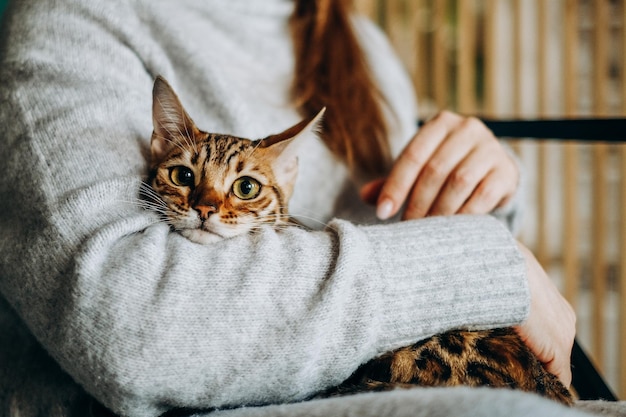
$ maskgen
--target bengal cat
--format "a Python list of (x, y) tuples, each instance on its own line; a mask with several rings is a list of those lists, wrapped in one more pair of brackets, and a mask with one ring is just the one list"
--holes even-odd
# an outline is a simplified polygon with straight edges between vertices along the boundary
[[(207, 244), (253, 231), (265, 223), (281, 228), (290, 223), (287, 207), (297, 174), (297, 146), (304, 136), (314, 135), (319, 124), (323, 111), (311, 121), (304, 121), (281, 133), (258, 141), (204, 132), (198, 129), (183, 107), (175, 93), (165, 80), (159, 77), (155, 82), (153, 93), (153, 118), (151, 186), (160, 198), (164, 217), (172, 228), (193, 241)], [(455, 386), (459, 385), (503, 387), (533, 392), (568, 405), (573, 403), (571, 394), (555, 375), (548, 373), (511, 327), (481, 331), (450, 331), (383, 355), (362, 365), (345, 383), (320, 395), (329, 396), (415, 386)]]
[(228, 135), (208, 133), (199, 130), (184, 109), (174, 91), (163, 78), (157, 77), (153, 91), (153, 120), (154, 128), (151, 141), (152, 164), (150, 182), (159, 199), (158, 207), (171, 227), (192, 241), (199, 243), (211, 243), (253, 231), (263, 225), (268, 224), (278, 227), (296, 223), (288, 216), (287, 205), (292, 193), (297, 174), (297, 149), (307, 136), (315, 136), (323, 111), (310, 121), (303, 121), (281, 133), (256, 141)]

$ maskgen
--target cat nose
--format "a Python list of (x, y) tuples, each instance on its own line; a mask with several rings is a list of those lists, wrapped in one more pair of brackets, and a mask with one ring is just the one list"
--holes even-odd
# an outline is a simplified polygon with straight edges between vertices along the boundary
[(193, 207), (199, 214), (201, 219), (204, 220), (208, 219), (210, 215), (217, 212), (217, 208), (215, 204), (209, 203), (200, 203), (202, 204), (198, 204)]

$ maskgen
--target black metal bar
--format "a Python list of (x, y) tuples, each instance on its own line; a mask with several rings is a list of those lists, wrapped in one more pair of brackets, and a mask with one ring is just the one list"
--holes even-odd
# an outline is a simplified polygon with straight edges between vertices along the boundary
[(564, 139), (582, 141), (621, 142), (626, 141), (626, 119), (620, 118), (613, 119), (571, 119), (549, 120), (484, 120), (484, 123), (493, 131), (495, 136), (500, 137), (512, 137), (521, 138), (525, 137), (547, 139)]
[(576, 340), (573, 347), (571, 359), (572, 375), (572, 385), (578, 396), (582, 400), (595, 400), (618, 401), (617, 397), (606, 383), (587, 355)]
[[(576, 119), (535, 119), (531, 120), (517, 119), (480, 119), (492, 130), (495, 136), (503, 138), (528, 138), (600, 142), (626, 142), (626, 118), (598, 118)], [(425, 122), (420, 121), (420, 126)]]

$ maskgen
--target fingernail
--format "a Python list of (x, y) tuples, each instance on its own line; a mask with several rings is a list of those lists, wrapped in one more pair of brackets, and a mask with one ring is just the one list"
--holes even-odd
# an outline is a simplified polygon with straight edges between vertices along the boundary
[(376, 213), (377, 217), (381, 220), (386, 220), (391, 216), (393, 208), (393, 203), (390, 199), (385, 199), (378, 205)]

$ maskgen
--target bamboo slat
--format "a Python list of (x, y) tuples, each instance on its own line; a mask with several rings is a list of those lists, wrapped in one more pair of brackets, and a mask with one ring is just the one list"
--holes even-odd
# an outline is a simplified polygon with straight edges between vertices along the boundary
[[(607, 146), (603, 144), (594, 145), (593, 161), (592, 246), (593, 313), (592, 320), (593, 324), (592, 333), (592, 352), (599, 368), (603, 370), (605, 357), (604, 350), (605, 320), (604, 312), (606, 293), (606, 247), (607, 233), (605, 221), (607, 194), (604, 170), (607, 164)], [(606, 0), (593, 1), (594, 22), (593, 37), (593, 61), (594, 65), (593, 78), (593, 100), (594, 112), (596, 116), (607, 116), (606, 93), (606, 76), (608, 72), (608, 53), (607, 49), (608, 41), (608, 25), (609, 21), (608, 4)]]
[[(626, 255), (626, 216), (624, 213), (626, 206), (626, 145), (622, 145), (620, 149), (620, 177), (621, 181), (620, 222), (620, 266), (619, 285), (618, 340), (618, 351), (623, 353), (617, 356), (619, 357), (618, 385), (621, 398), (626, 398), (626, 356), (624, 354), (626, 347)], [(622, 95), (622, 99), (626, 104), (626, 90)], [(626, 74), (623, 74), (622, 83), (626, 84)], [(626, 108), (624, 112), (626, 115)]]
[[(620, 165), (621, 197), (619, 214), (620, 222), (620, 258), (619, 287), (619, 304), (618, 323), (620, 324), (618, 332), (619, 343), (618, 352), (626, 352), (626, 145), (620, 146)], [(622, 115), (626, 115), (626, 4), (622, 3), (622, 11), (621, 15), (622, 33), (621, 39), (622, 53), (622, 71), (621, 75), (622, 89)], [(622, 353), (619, 357), (619, 367), (618, 380), (619, 392), (622, 398), (626, 397), (626, 356)]]
[(415, 5), (413, 21), (416, 25), (412, 31), (416, 39), (415, 50), (415, 70), (412, 76), (418, 98), (425, 101), (428, 96), (428, 92), (431, 78), (428, 64), (431, 60), (430, 59), (428, 45), (428, 24), (427, 20), (428, 12), (428, 8), (426, 4), (426, 0), (414, 0)]
[[(522, 69), (523, 57), (523, 38), (522, 34), (523, 30), (523, 23), (522, 0), (513, 0), (513, 14), (512, 37), (513, 49), (512, 47), (513, 73), (513, 91), (512, 98), (513, 116), (520, 119), (523, 115), (522, 113), (523, 87)], [(520, 143), (517, 141), (511, 145), (517, 155), (522, 156), (522, 148)], [(525, 241), (524, 236), (522, 235), (520, 240)]]
[(523, 85), (522, 74), (523, 52), (523, 46), (522, 44), (523, 38), (522, 34), (523, 30), (523, 21), (522, 0), (514, 0), (513, 5), (513, 25), (512, 30), (513, 50), (512, 48), (513, 60), (513, 112), (515, 117), (522, 117), (522, 93)]
[(411, 16), (410, 9), (414, 3), (401, 0), (389, 0), (383, 4), (386, 6), (386, 23), (388, 35), (406, 69), (413, 73), (414, 69), (414, 61), (411, 57), (415, 48), (415, 38), (409, 30), (407, 29), (409, 25)]
[(606, 200), (607, 196), (605, 179), (603, 173), (604, 168), (607, 163), (607, 146), (602, 144), (596, 144), (593, 151), (593, 177), (592, 228), (591, 273), (593, 297), (592, 332), (592, 352), (600, 369), (604, 367), (604, 351), (605, 319), (604, 315), (606, 287), (606, 243), (607, 236), (603, 213), (606, 213)]
[[(624, 352), (626, 348), (626, 216), (624, 212), (626, 205), (626, 145), (620, 146), (620, 167), (621, 189), (620, 226), (620, 264), (619, 287), (619, 311), (618, 315), (619, 331), (618, 352)], [(618, 377), (619, 391), (621, 398), (626, 398), (626, 358), (622, 353), (619, 357), (619, 370)], [(626, 94), (623, 94), (623, 99), (626, 103)], [(624, 111), (626, 115), (626, 108)]]
[(484, 18), (485, 22), (484, 27), (484, 105), (483, 113), (489, 117), (493, 117), (497, 115), (496, 74), (498, 62), (497, 61), (497, 47), (496, 43), (497, 29), (497, 19), (500, 2), (497, 0), (484, 0)]
[(416, 48), (415, 57), (416, 61), (415, 66), (415, 71), (413, 74), (413, 78), (418, 99), (426, 101), (430, 84), (432, 79), (429, 70), (429, 66), (431, 61), (428, 46), (429, 25), (427, 20), (428, 18), (428, 8), (426, 4), (426, 0), (414, 0), (416, 5), (414, 21), (416, 25), (412, 32), (416, 35), (415, 48)]
[[(564, 148), (564, 201), (563, 258), (564, 282), (564, 294), (566, 298), (576, 310), (580, 283), (579, 275), (578, 246), (579, 239), (578, 180), (579, 165), (578, 156), (578, 145), (571, 143), (565, 143)], [(569, 69), (563, 72), (564, 102), (565, 115), (569, 117), (576, 117), (578, 108), (577, 103), (578, 93), (577, 74), (578, 50), (579, 46), (578, 37), (578, 0), (566, 0), (563, 4), (564, 28), (563, 62), (564, 68)]]
[(435, 103), (439, 110), (448, 108), (448, 65), (446, 41), (446, 29), (445, 24), (448, 5), (447, 0), (440, 0), (433, 3), (433, 12), (432, 16), (434, 28), (434, 35), (432, 53), (433, 69), (432, 73), (433, 79), (433, 94)]
[[(537, 235), (536, 256), (539, 262), (547, 269), (549, 263), (548, 244), (548, 227), (547, 212), (548, 208), (547, 195), (547, 180), (548, 176), (547, 167), (547, 151), (545, 143), (539, 142), (537, 145), (537, 174), (538, 178), (537, 185)], [(546, 116), (547, 108), (547, 76), (546, 61), (547, 45), (545, 41), (546, 35), (546, 23), (547, 2), (543, 0), (537, 0), (536, 9), (537, 33), (537, 87), (538, 109), (537, 114), (539, 118)]]
[(465, 114), (476, 114), (476, 91), (475, 87), (476, 79), (476, 66), (475, 62), (476, 54), (476, 31), (475, 0), (458, 0), (457, 5), (458, 22), (457, 35), (457, 99), (456, 99), (458, 111)]

